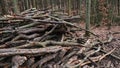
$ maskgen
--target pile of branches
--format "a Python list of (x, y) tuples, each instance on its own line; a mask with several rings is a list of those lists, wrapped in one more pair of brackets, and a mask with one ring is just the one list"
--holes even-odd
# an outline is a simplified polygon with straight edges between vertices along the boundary
[(80, 18), (77, 16), (70, 17), (66, 16), (62, 17), (62, 14), (57, 14), (59, 13), (52, 12), (49, 10), (37, 10), (34, 8), (32, 8), (20, 13), (21, 14), (15, 15), (5, 15), (4, 17), (0, 18), (0, 38), (1, 36), (0, 43), (0, 67), (5, 68), (10, 68), (8, 67), (17, 68), (71, 68), (82, 67), (86, 65), (92, 65), (97, 66), (96, 62), (98, 62), (102, 60), (104, 58), (109, 55), (115, 58), (120, 59), (114, 55), (110, 54), (116, 49), (114, 49), (108, 52), (103, 51), (101, 47), (101, 45), (107, 44), (107, 43), (111, 42), (112, 38), (112, 37), (111, 33), (108, 40), (104, 41), (99, 40), (98, 36), (93, 33), (89, 31), (95, 38), (84, 38), (78, 35), (77, 33), (81, 31), (88, 31), (70, 22), (72, 20)]

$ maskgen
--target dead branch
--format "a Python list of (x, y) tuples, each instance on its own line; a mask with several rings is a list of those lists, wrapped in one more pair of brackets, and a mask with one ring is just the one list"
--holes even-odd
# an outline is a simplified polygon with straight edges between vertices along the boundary
[[(120, 57), (117, 56), (113, 54), (110, 54), (108, 55), (120, 61)], [(107, 52), (101, 49), (100, 52), (102, 52), (106, 54), (107, 54)], [(96, 49), (96, 48), (95, 47), (95, 49)]]
[(100, 61), (104, 58), (112, 53), (115, 49), (115, 48), (109, 52), (101, 57), (100, 59), (99, 57), (99, 61)]
[(40, 54), (50, 53), (54, 53), (62, 49), (62, 47), (60, 46), (52, 46), (50, 47), (41, 48), (33, 49), (16, 49), (12, 48), (6, 49), (0, 49), (0, 57), (5, 56), (19, 55), (27, 55)]
[(49, 55), (40, 60), (31, 66), (31, 68), (35, 68), (40, 67), (41, 68), (43, 64), (47, 62), (48, 61), (52, 60), (53, 59), (58, 55), (56, 54), (52, 54), (54, 55)]
[(96, 51), (92, 52), (89, 54), (87, 54), (83, 60), (80, 60), (80, 63), (77, 64), (71, 67), (75, 68), (79, 66), (81, 66), (81, 64), (83, 64), (87, 59), (89, 57), (97, 52), (101, 51), (100, 50), (100, 46)]
[(94, 33), (82, 28), (81, 27), (71, 23), (71, 22), (64, 21), (63, 19), (60, 19), (49, 15), (49, 17), (57, 20), (64, 23), (65, 24), (75, 27), (82, 30), (87, 31), (93, 35), (97, 37), (99, 36), (95, 34)]
[(39, 41), (43, 41), (41, 40), (48, 35), (53, 32), (58, 25), (55, 25), (51, 30), (43, 35), (39, 40)]
[(0, 44), (0, 48), (7, 48), (15, 46), (13, 47), (18, 46), (19, 46), (24, 44), (28, 42), (25, 40), (20, 40), (18, 41), (14, 41), (6, 42), (5, 44), (1, 45)]
[(75, 46), (84, 47), (88, 47), (89, 49), (89, 46), (84, 46), (78, 43), (67, 42), (63, 42), (51, 41), (47, 41), (43, 42), (31, 42), (28, 44), (22, 45), (14, 48), (23, 48), (27, 47), (40, 46), (46, 47), (48, 45), (55, 45), (68, 46)]

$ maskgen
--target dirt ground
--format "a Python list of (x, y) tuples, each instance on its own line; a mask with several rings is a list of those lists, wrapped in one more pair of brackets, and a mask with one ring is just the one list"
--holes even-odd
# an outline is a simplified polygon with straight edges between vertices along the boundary
[[(82, 68), (120, 68), (120, 60), (118, 60), (112, 57), (108, 56), (99, 62), (97, 62), (97, 67), (91, 66), (91, 67), (87, 65)], [(113, 37), (113, 41), (110, 43), (103, 46), (102, 46), (105, 51), (108, 52), (114, 48), (116, 48), (114, 52), (112, 54), (116, 55), (116, 56), (120, 57), (120, 33), (118, 34), (114, 34)], [(93, 32), (98, 35), (100, 35), (98, 36), (102, 39), (100, 40), (104, 40), (107, 39), (107, 35), (110, 31), (112, 33), (116, 32), (120, 32), (120, 26), (112, 26), (110, 30), (108, 30), (106, 26), (100, 26), (102, 27), (98, 27), (90, 30), (92, 30), (92, 32)]]
[[(112, 53), (115, 55), (120, 57), (120, 34), (115, 34), (114, 36), (113, 34), (114, 40), (110, 43), (108, 44), (103, 46), (103, 49), (108, 52), (114, 48), (116, 48), (116, 50)], [(101, 66), (98, 68), (120, 68), (120, 60), (117, 60), (112, 57), (108, 57), (110, 56), (107, 57), (103, 60), (100, 62), (98, 62), (99, 65), (97, 66)], [(106, 38), (106, 35), (109, 31), (114, 33), (115, 32), (119, 32), (120, 30), (120, 26), (112, 26), (110, 30), (106, 30), (108, 29), (104, 26), (105, 27), (99, 27), (95, 29), (94, 28), (94, 32), (102, 37), (104, 38), (102, 39)]]

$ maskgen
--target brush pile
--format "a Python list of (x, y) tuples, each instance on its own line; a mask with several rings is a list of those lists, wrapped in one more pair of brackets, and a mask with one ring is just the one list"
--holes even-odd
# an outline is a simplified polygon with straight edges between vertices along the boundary
[(76, 23), (71, 23), (71, 21), (78, 19), (80, 19), (80, 17), (78, 16), (74, 16), (70, 17), (65, 15), (65, 14), (59, 12), (53, 12), (49, 10), (38, 10), (34, 8), (32, 8), (20, 13), (19, 15), (5, 15), (4, 17), (0, 18), (0, 67), (3, 68), (49, 68), (70, 68), (83, 67), (86, 65), (92, 65), (97, 66), (96, 62), (98, 62), (102, 60), (104, 58), (109, 55), (116, 58), (117, 57), (111, 54), (115, 49), (112, 50), (107, 53), (100, 48), (102, 48), (101, 45), (104, 45), (112, 41), (112, 36), (113, 35), (109, 34), (108, 40), (104, 41), (100, 41), (98, 36), (93, 33), (89, 31), (94, 38), (89, 38), (81, 37), (79, 33), (79, 32), (84, 31), (88, 31), (74, 24)]

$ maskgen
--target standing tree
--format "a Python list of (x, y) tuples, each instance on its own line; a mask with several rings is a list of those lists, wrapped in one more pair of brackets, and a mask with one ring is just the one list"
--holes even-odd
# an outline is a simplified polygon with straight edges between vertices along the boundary
[(120, 4), (120, 0), (118, 0), (118, 15), (120, 15), (120, 6), (119, 8)]
[(90, 29), (90, 19), (91, 7), (91, 0), (86, 0), (86, 30), (87, 30), (85, 34), (85, 36), (89, 37), (90, 35), (90, 33), (88, 32)]
[(68, 15), (71, 16), (71, 0), (68, 0)]
[[(5, 2), (4, 0), (0, 0), (0, 2), (1, 14), (3, 15), (7, 13), (6, 11)], [(4, 7), (4, 8), (3, 9), (3, 7)]]
[(18, 4), (18, 0), (13, 0), (14, 6), (14, 12), (17, 14), (19, 14)]

